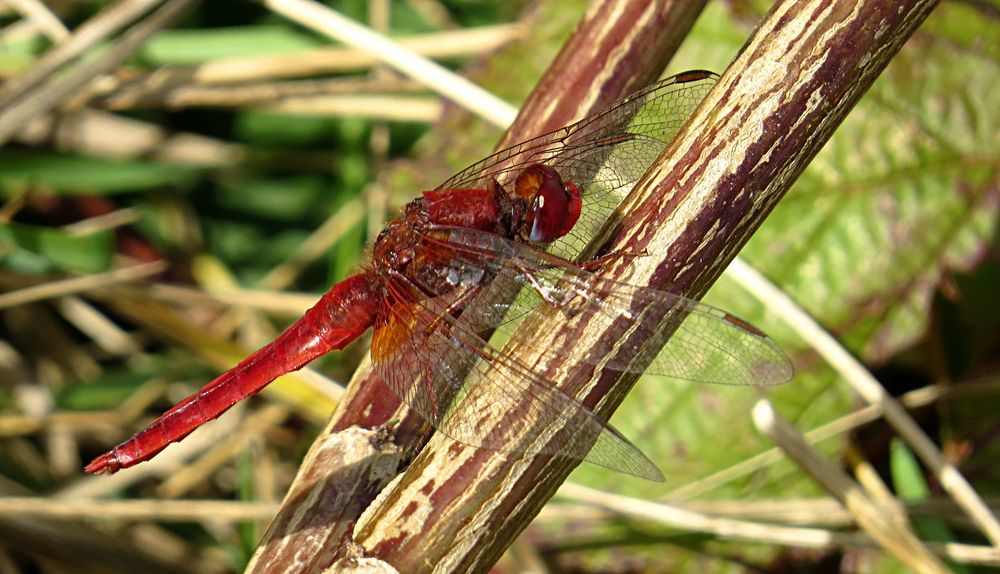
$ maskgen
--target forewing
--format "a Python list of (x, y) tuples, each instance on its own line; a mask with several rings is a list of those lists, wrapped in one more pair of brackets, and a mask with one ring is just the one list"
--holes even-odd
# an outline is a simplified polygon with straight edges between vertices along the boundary
[[(527, 165), (538, 162), (547, 163), (558, 169), (558, 163), (550, 162), (555, 158), (569, 159), (574, 150), (583, 151), (590, 143), (614, 140), (615, 136), (628, 134), (644, 136), (660, 142), (660, 148), (673, 137), (717, 79), (715, 74), (705, 71), (691, 71), (662, 80), (619, 101), (606, 109), (596, 112), (577, 122), (499, 151), (462, 170), (441, 184), (437, 189), (483, 188), (489, 185), (494, 179), (506, 186)], [(589, 182), (589, 178), (574, 182), (584, 188)]]
[(539, 377), (518, 359), (491, 346), (461, 319), (452, 316), (454, 298), (419, 298), (420, 289), (400, 275), (391, 280), (390, 313), (376, 328), (372, 345), (372, 354), (375, 371), (393, 391), (445, 435), (464, 444), (508, 453), (561, 455), (583, 460), (651, 480), (663, 480), (663, 475), (638, 449), (583, 405)]
[(581, 186), (583, 203), (580, 217), (568, 233), (552, 242), (547, 248), (547, 252), (572, 261), (611, 223), (622, 200), (661, 152), (664, 146), (663, 142), (641, 135), (629, 134), (566, 148), (556, 157), (551, 160), (563, 180)]
[(717, 79), (716, 75), (706, 71), (690, 71), (665, 79), (575, 123), (500, 151), (463, 170), (442, 184), (439, 189), (487, 188), (495, 181), (510, 190), (515, 178), (528, 165), (539, 162), (553, 167), (564, 181), (573, 183), (579, 188), (583, 201), (581, 215), (571, 232), (553, 242), (547, 251), (567, 259), (576, 259), (590, 242), (600, 235), (624, 197), (683, 125)]
[[(614, 327), (611, 341), (580, 339), (574, 345), (580, 349), (595, 349), (596, 353), (581, 359), (603, 367), (630, 372), (646, 373), (694, 381), (738, 385), (772, 385), (789, 381), (793, 372), (790, 360), (773, 340), (750, 324), (720, 309), (675, 294), (605, 279), (583, 270), (564, 260), (526, 245), (491, 234), (462, 228), (449, 228), (426, 241), (439, 242), (454, 251), (454, 264), (458, 266), (477, 266), (501, 279), (492, 283), (466, 308), (463, 319), (482, 334), (498, 328), (502, 333), (512, 334), (520, 319), (542, 304), (553, 305), (569, 320), (585, 314)], [(606, 348), (614, 353), (601, 353)]]

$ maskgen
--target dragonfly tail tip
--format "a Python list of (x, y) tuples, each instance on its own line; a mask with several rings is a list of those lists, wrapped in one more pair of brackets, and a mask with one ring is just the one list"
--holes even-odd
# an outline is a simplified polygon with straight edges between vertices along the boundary
[(108, 452), (97, 457), (84, 468), (85, 472), (92, 474), (111, 474), (119, 470), (120, 466), (116, 458), (112, 452)]

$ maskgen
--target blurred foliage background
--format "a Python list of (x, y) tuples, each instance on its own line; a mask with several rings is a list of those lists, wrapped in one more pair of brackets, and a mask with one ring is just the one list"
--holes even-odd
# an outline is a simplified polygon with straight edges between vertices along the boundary
[[(0, 509), (0, 572), (72, 571), (82, 549), (95, 570), (240, 571), (300, 460), (367, 347), (358, 343), (277, 384), (151, 463), (108, 479), (84, 477), (82, 466), (276, 334), (321, 293), (364, 261), (366, 244), (403, 204), (491, 150), (501, 132), (351, 50), (340, 48), (253, 3), (227, 0), (201, 4), (149, 41), (116, 70), (67, 101), (57, 122), (46, 117), (22, 128), (0, 153), (0, 496), (40, 496), (66, 505), (89, 498), (135, 502), (134, 517), (115, 507), (73, 520)], [(870, 367), (892, 394), (922, 401), (913, 416), (989, 502), (1000, 490), (997, 358), (1000, 353), (1000, 253), (996, 230), (1000, 182), (1000, 2), (944, 1), (900, 53), (742, 253)], [(608, 492), (677, 503), (709, 514), (853, 532), (848, 519), (793, 462), (756, 457), (772, 445), (753, 429), (748, 412), (759, 396), (755, 391), (648, 379), (638, 386), (612, 421), (666, 471), (666, 484), (650, 484), (584, 464), (570, 479)], [(569, 497), (557, 497), (497, 567), (501, 573), (538, 566), (552, 572), (904, 571), (880, 550), (849, 545), (810, 549), (732, 542), (623, 515), (593, 511)], [(418, 47), (514, 104), (525, 97), (586, 8), (583, 1), (535, 4), (462, 0), (330, 1), (332, 8)], [(924, 540), (981, 544), (981, 537), (882, 420), (849, 422), (862, 403), (836, 374), (767, 307), (724, 277), (706, 300), (749, 319), (778, 340), (797, 364), (794, 382), (767, 392), (779, 411), (804, 432), (837, 421), (844, 426), (817, 446), (838, 461), (865, 460), (909, 509)], [(694, 68), (724, 71), (769, 5), (762, 1), (711, 2), (666, 74)], [(61, 36), (6, 6), (0, 12), (0, 75), (6, 81), (30, 69)], [(180, 518), (143, 502), (174, 499), (245, 501), (244, 515), (229, 508)], [(109, 6), (109, 2), (65, 1), (47, 3), (70, 31)], [(985, 566), (952, 563), (957, 572), (985, 571)]]

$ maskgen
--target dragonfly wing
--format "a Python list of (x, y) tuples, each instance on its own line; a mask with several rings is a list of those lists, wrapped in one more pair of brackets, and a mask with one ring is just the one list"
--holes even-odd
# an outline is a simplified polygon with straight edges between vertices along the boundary
[(627, 97), (604, 110), (598, 111), (575, 123), (498, 151), (461, 171), (441, 184), (437, 189), (485, 188), (494, 178), (504, 185), (526, 165), (535, 162), (544, 162), (561, 153), (565, 148), (605, 139), (614, 134), (628, 133), (643, 135), (665, 142), (670, 141), (717, 79), (718, 75), (705, 71), (690, 71), (660, 81)]
[(401, 275), (391, 279), (389, 314), (377, 327), (372, 342), (372, 356), (376, 373), (406, 402), (445, 435), (467, 445), (503, 452), (568, 456), (648, 479), (662, 481), (664, 475), (636, 447), (586, 407), (539, 377), (518, 359), (491, 346), (461, 319), (453, 317), (455, 297), (421, 298), (419, 289)]
[[(791, 362), (774, 340), (747, 322), (723, 310), (675, 294), (605, 279), (581, 269), (572, 263), (518, 242), (488, 233), (462, 228), (450, 228), (427, 241), (442, 241), (455, 253), (455, 266), (478, 266), (502, 279), (485, 288), (463, 317), (482, 333), (494, 328), (509, 334), (515, 329), (519, 319), (539, 305), (555, 304), (568, 319), (588, 315), (618, 327), (613, 342), (582, 340), (576, 343), (577, 349), (595, 348), (599, 353), (584, 362), (622, 371), (654, 374), (693, 381), (741, 385), (772, 385), (789, 381), (793, 372)], [(610, 359), (599, 352), (612, 344), (619, 351)]]
[(626, 195), (663, 150), (666, 143), (644, 135), (618, 133), (605, 139), (567, 147), (547, 162), (555, 168), (563, 181), (573, 183), (580, 188), (582, 203), (581, 215), (569, 232), (548, 245), (547, 252), (566, 259), (573, 260), (606, 229), (615, 223), (616, 210)]
[(442, 184), (438, 189), (484, 188), (496, 182), (508, 189), (525, 166), (534, 163), (543, 163), (555, 169), (563, 181), (573, 183), (580, 190), (583, 202), (581, 214), (571, 232), (553, 242), (547, 250), (566, 259), (576, 259), (613, 219), (617, 207), (628, 192), (683, 125), (717, 79), (717, 75), (704, 71), (692, 71), (665, 79), (573, 124), (500, 151), (469, 167)]

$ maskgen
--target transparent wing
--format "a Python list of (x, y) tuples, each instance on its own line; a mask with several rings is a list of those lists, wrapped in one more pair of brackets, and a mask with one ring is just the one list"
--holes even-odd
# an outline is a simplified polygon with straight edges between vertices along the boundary
[(455, 305), (466, 294), (461, 288), (446, 297), (426, 298), (420, 289), (398, 274), (389, 281), (388, 311), (376, 327), (372, 344), (372, 355), (375, 371), (403, 400), (428, 420), (440, 432), (464, 444), (509, 453), (558, 455), (583, 460), (650, 480), (663, 481), (663, 474), (636, 447), (583, 405), (540, 378), (528, 367), (515, 358), (492, 347), (462, 321), (453, 317), (458, 311)]
[(437, 189), (485, 188), (494, 180), (508, 188), (523, 168), (533, 163), (543, 163), (554, 168), (564, 181), (572, 182), (580, 189), (584, 204), (580, 218), (572, 231), (552, 244), (548, 251), (572, 260), (601, 230), (625, 195), (679, 130), (718, 78), (708, 71), (691, 71), (663, 80), (573, 124), (500, 151), (463, 170), (442, 184)]
[(719, 76), (711, 72), (695, 70), (664, 79), (572, 124), (503, 149), (469, 166), (442, 183), (437, 189), (481, 188), (494, 179), (505, 185), (512, 171), (515, 175), (523, 167), (531, 163), (545, 162), (567, 148), (607, 139), (617, 134), (633, 134), (642, 135), (667, 143), (687, 119)]
[[(601, 278), (555, 256), (493, 234), (461, 228), (444, 228), (425, 238), (429, 249), (446, 249), (454, 253), (450, 264), (463, 269), (480, 268), (480, 276), (496, 277), (465, 307), (461, 318), (472, 330), (484, 336), (496, 329), (509, 334), (516, 328), (518, 321), (541, 304), (555, 306), (569, 321), (582, 315), (595, 316), (609, 325), (607, 341), (576, 338), (574, 348), (595, 351), (588, 361), (592, 364), (623, 371), (645, 373), (701, 382), (737, 385), (772, 385), (789, 381), (793, 372), (790, 360), (773, 340), (747, 322), (725, 311), (678, 295)], [(611, 359), (606, 356), (609, 344), (617, 351)], [(567, 336), (580, 337), (575, 333), (567, 332)]]

